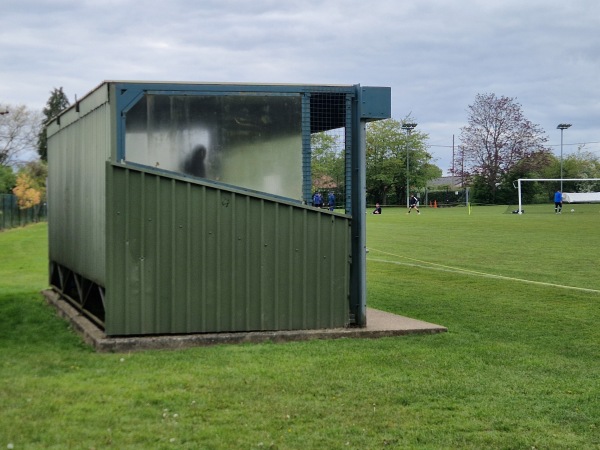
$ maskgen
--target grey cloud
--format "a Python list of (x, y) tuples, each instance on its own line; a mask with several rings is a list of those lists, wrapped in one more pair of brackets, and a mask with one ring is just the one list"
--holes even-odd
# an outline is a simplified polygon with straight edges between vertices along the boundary
[(600, 5), (596, 0), (577, 0), (570, 2), (549, 2), (545, 0), (467, 0), (459, 2), (424, 0), (417, 2), (334, 0), (296, 2), (228, 0), (175, 0), (170, 2), (122, 0), (51, 1), (11, 0), (0, 7), (4, 25), (0, 33), (4, 45), (0, 48), (0, 103), (25, 103), (37, 108), (43, 107), (52, 88), (62, 86), (68, 95), (80, 97), (105, 79), (122, 79), (323, 83), (355, 83), (392, 86), (394, 118), (401, 119), (409, 112), (431, 139), (432, 150), (443, 169), (449, 168), (453, 133), (456, 137), (466, 120), (466, 109), (477, 93), (491, 92), (517, 98), (528, 118), (544, 127), (553, 144), (560, 138), (555, 129), (557, 122), (574, 122), (565, 138), (572, 142), (600, 141), (600, 111), (599, 102), (600, 46), (596, 37)]

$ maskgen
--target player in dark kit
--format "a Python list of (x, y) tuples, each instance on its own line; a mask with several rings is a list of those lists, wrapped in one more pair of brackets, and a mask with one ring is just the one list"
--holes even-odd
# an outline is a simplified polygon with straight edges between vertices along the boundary
[(411, 210), (414, 209), (417, 211), (417, 214), (420, 214), (420, 212), (418, 208), (418, 200), (415, 195), (412, 195), (409, 200), (409, 205), (408, 214), (410, 214)]

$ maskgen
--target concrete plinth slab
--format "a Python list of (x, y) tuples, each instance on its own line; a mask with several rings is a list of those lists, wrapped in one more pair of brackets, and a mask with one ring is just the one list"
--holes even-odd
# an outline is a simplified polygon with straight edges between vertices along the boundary
[(102, 330), (53, 290), (46, 290), (42, 292), (48, 303), (56, 309), (58, 315), (66, 319), (85, 342), (99, 352), (126, 352), (153, 349), (173, 349), (220, 344), (228, 344), (296, 341), (316, 339), (363, 338), (375, 338), (413, 334), (428, 334), (446, 332), (447, 328), (442, 326), (389, 313), (367, 307), (367, 326), (316, 330), (290, 330), (242, 332), (209, 333), (178, 335), (160, 335), (125, 337), (114, 337), (106, 336)]

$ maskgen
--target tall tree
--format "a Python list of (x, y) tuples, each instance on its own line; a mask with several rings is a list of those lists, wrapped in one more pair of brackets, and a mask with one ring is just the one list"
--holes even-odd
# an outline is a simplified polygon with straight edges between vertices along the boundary
[(536, 153), (551, 152), (545, 145), (547, 138), (540, 126), (532, 123), (524, 116), (521, 106), (514, 98), (504, 97), (498, 97), (492, 94), (477, 94), (474, 103), (469, 106), (468, 125), (462, 128), (460, 136), (461, 143), (456, 166), (461, 168), (457, 175), (466, 178), (473, 175), (477, 177), (478, 182), (488, 198), (485, 200), (495, 203), (497, 190), (502, 180), (521, 160)]
[(383, 204), (387, 203), (387, 197), (391, 192), (396, 196), (396, 203), (401, 203), (406, 197), (407, 156), (409, 160), (409, 180), (411, 189), (417, 189), (426, 186), (427, 181), (441, 175), (441, 170), (434, 165), (430, 164), (432, 157), (426, 150), (426, 142), (428, 135), (415, 129), (409, 136), (401, 129), (404, 122), (412, 122), (412, 118), (408, 117), (401, 121), (391, 119), (367, 123), (366, 174), (367, 193), (373, 198)]
[(313, 190), (343, 190), (344, 186), (344, 161), (345, 161), (343, 140), (341, 135), (324, 132), (311, 134), (311, 150), (312, 148), (311, 160), (312, 180)]
[(12, 105), (0, 105), (0, 139), (0, 165), (7, 165), (14, 166), (21, 162), (21, 158), (26, 157), (27, 152), (35, 152), (35, 139), (39, 131), (40, 121), (40, 113), (29, 109), (24, 105), (10, 106)]
[(0, 165), (0, 194), (8, 194), (12, 192), (12, 190), (16, 183), (16, 176), (13, 171), (11, 167), (9, 166)]
[(46, 189), (45, 184), (47, 173), (47, 167), (45, 162), (37, 160), (29, 162), (22, 167), (17, 174), (16, 185), (12, 192), (17, 196), (20, 209), (26, 209), (41, 204), (45, 199)]
[[(563, 172), (564, 178), (600, 178), (600, 158), (591, 152), (585, 150), (584, 146), (580, 146), (576, 152), (565, 157), (563, 161)], [(566, 181), (564, 187), (565, 192), (597, 192), (600, 188), (600, 182), (594, 181), (576, 181), (572, 182)], [(557, 161), (555, 173), (560, 173), (560, 160)]]
[[(554, 178), (547, 173), (554, 165), (557, 160), (555, 156), (548, 152), (533, 152), (518, 162), (502, 179), (496, 191), (496, 203), (513, 204), (518, 200), (518, 194), (515, 188), (518, 178)], [(555, 192), (557, 186), (547, 183), (532, 183), (523, 183), (521, 187), (521, 194), (525, 203), (534, 203), (547, 202)], [(477, 192), (473, 192), (473, 197), (478, 202), (484, 200)]]
[[(70, 103), (61, 86), (59, 89), (55, 88), (51, 91), (51, 95), (46, 104), (46, 106), (43, 110), (44, 118), (44, 124), (56, 116), (70, 105)], [(37, 142), (38, 154), (43, 161), (47, 161), (47, 129), (45, 125), (43, 125), (38, 135), (38, 144)]]

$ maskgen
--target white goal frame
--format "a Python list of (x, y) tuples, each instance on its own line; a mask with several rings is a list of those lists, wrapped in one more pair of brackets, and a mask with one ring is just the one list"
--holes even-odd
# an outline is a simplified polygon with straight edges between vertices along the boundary
[(519, 215), (523, 213), (522, 208), (522, 199), (521, 182), (530, 181), (600, 181), (600, 178), (567, 178), (569, 179), (561, 178), (556, 179), (538, 178), (533, 179), (529, 178), (519, 178), (518, 181), (518, 208), (517, 212)]

